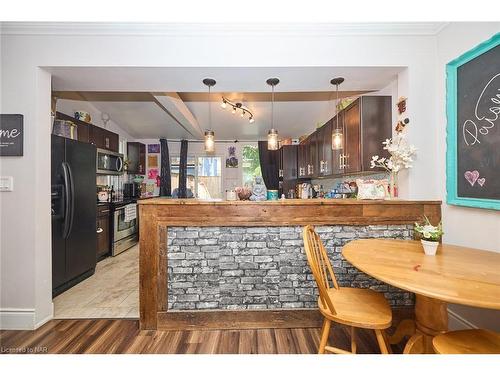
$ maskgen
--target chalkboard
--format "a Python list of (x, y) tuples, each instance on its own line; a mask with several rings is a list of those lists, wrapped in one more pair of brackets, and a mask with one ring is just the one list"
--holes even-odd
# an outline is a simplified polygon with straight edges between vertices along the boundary
[(447, 64), (447, 203), (452, 204), (492, 209), (500, 209), (500, 33)]
[(23, 140), (24, 136), (23, 131), (23, 115), (17, 114), (0, 114), (0, 156), (23, 156)]

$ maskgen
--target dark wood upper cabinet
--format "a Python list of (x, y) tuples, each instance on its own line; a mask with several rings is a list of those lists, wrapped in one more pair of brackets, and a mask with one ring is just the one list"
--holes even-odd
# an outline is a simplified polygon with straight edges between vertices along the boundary
[(294, 189), (298, 179), (298, 155), (299, 145), (285, 145), (280, 148), (280, 177), (279, 179), (280, 185), (279, 194), (287, 194), (289, 190)]
[(111, 132), (107, 130), (94, 125), (90, 125), (89, 139), (89, 143), (95, 144), (97, 148), (106, 149), (111, 151), (118, 152), (119, 148), (119, 138), (118, 134)]
[(297, 154), (298, 179), (299, 178), (306, 178), (307, 176), (307, 146), (306, 141), (303, 141), (302, 143), (298, 145)]
[(391, 103), (391, 97), (387, 96), (364, 96), (359, 98), (352, 103), (342, 112), (344, 116), (344, 148), (340, 156), (341, 164), (341, 168), (345, 174), (368, 171), (374, 171), (370, 167), (370, 162), (373, 155), (377, 155), (385, 157), (389, 156), (386, 150), (383, 150), (382, 142), (386, 139), (391, 137), (392, 132), (391, 127), (392, 120)]
[(344, 167), (343, 169), (345, 173), (353, 173), (361, 171), (361, 129), (360, 100), (358, 99), (344, 110), (344, 148), (343, 152), (344, 158)]
[(329, 121), (319, 129), (317, 131), (317, 168), (317, 176), (322, 177), (329, 176), (333, 174), (333, 151), (331, 146), (332, 124), (333, 119)]
[(137, 142), (127, 142), (127, 158), (129, 162), (127, 172), (131, 174), (135, 174), (144, 175), (146, 168), (146, 147), (143, 143)]
[(56, 112), (56, 118), (58, 119), (70, 121), (77, 125), (77, 139), (82, 142), (94, 144), (98, 148), (106, 149), (111, 151), (118, 152), (119, 150), (119, 136), (115, 133), (94, 125), (74, 118), (61, 112)]
[(91, 124), (78, 120), (72, 117), (61, 112), (57, 112), (56, 114), (56, 118), (60, 120), (64, 120), (73, 122), (77, 127), (77, 140), (82, 142), (89, 143), (89, 131)]
[(90, 126), (89, 133), (89, 143), (93, 144), (94, 145), (98, 148), (104, 149), (106, 148), (105, 146), (103, 129), (99, 127), (95, 126)]
[(382, 142), (392, 137), (392, 102), (391, 97), (385, 96), (368, 96), (362, 97), (361, 104), (362, 153), (361, 168), (364, 171), (370, 170), (371, 159), (375, 154), (386, 158), (390, 156), (387, 150), (383, 150)]
[(313, 132), (308, 138), (308, 150), (307, 173), (307, 177), (313, 178), (318, 176), (318, 170), (319, 172), (318, 163), (319, 165), (318, 158), (318, 143), (319, 145), (318, 138), (318, 131)]
[(298, 158), (297, 160), (298, 152), (298, 145), (283, 145), (280, 150), (280, 174), (284, 181), (294, 180), (298, 178), (297, 166)]

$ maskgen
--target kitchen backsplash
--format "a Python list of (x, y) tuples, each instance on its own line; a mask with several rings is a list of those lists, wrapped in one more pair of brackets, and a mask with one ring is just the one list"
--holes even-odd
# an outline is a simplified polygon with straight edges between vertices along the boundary
[(387, 179), (388, 177), (387, 173), (383, 172), (373, 173), (375, 174), (363, 175), (357, 175), (343, 176), (338, 178), (320, 179), (314, 179), (310, 181), (314, 185), (322, 185), (324, 191), (329, 191), (337, 187), (337, 184), (346, 181), (352, 181), (358, 179)]

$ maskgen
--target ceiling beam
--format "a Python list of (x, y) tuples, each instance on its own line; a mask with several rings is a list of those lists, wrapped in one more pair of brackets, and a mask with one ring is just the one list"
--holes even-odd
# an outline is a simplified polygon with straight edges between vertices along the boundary
[[(274, 97), (276, 102), (300, 102), (323, 101), (336, 100), (336, 91), (296, 91), (294, 92), (275, 92)], [(222, 96), (234, 102), (270, 102), (271, 100), (271, 92), (211, 92), (210, 101), (222, 101)], [(203, 102), (207, 101), (207, 94), (203, 92), (178, 92), (180, 98), (185, 102)], [(373, 89), (368, 91), (339, 91), (339, 98), (353, 97), (362, 95), (374, 91)]]
[(177, 93), (151, 93), (156, 104), (171, 116), (179, 125), (196, 138), (203, 138), (204, 133), (196, 119), (184, 102)]

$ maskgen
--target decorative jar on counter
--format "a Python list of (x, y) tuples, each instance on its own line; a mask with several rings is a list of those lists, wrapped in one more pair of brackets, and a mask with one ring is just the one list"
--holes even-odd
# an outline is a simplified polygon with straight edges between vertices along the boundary
[(278, 190), (268, 190), (267, 193), (267, 199), (270, 200), (278, 200), (279, 196), (278, 194)]
[(238, 200), (237, 195), (235, 190), (226, 190), (226, 200), (230, 201), (234, 201)]

